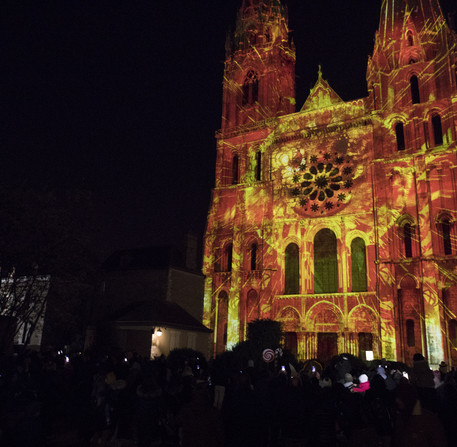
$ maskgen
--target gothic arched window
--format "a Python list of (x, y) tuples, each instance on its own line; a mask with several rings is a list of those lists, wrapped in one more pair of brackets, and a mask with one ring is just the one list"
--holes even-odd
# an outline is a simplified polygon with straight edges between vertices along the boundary
[(397, 150), (400, 151), (405, 149), (405, 148), (404, 127), (402, 122), (398, 122), (395, 126), (395, 130), (397, 146)]
[(415, 325), (414, 320), (410, 319), (406, 319), (406, 336), (407, 346), (410, 347), (414, 347), (415, 345)]
[(251, 105), (258, 101), (258, 81), (256, 73), (251, 69), (247, 74), (244, 81), (243, 86), (243, 105)]
[(238, 156), (235, 155), (233, 158), (232, 163), (232, 184), (238, 184), (239, 182), (239, 160)]
[(256, 181), (260, 181), (261, 179), (261, 171), (262, 159), (262, 155), (260, 151), (257, 151), (256, 154), (255, 176), (255, 178)]
[(409, 46), (413, 46), (414, 42), (413, 40), (413, 36), (411, 32), (408, 32), (407, 36), (408, 44)]
[(287, 246), (285, 253), (285, 295), (298, 294), (299, 292), (299, 249), (297, 245), (292, 243)]
[(412, 228), (410, 223), (405, 223), (403, 227), (404, 239), (404, 247), (405, 257), (407, 258), (411, 258), (412, 256)]
[(417, 76), (413, 75), (410, 79), (411, 96), (413, 105), (414, 104), (416, 104), (420, 103), (420, 99), (419, 84)]
[(433, 140), (434, 146), (438, 146), (443, 144), (443, 136), (442, 131), (441, 120), (440, 115), (437, 114), (433, 115), (431, 120), (433, 132)]
[(258, 244), (254, 243), (251, 245), (250, 254), (250, 270), (253, 271), (257, 270), (257, 245)]
[(444, 254), (447, 255), (452, 255), (451, 233), (451, 223), (449, 219), (445, 218), (441, 220), (441, 233), (443, 242)]
[(365, 243), (362, 238), (355, 238), (351, 243), (351, 261), (352, 283), (352, 292), (360, 292), (367, 291), (367, 277), (366, 258), (366, 254)]
[(338, 291), (337, 249), (337, 242), (335, 234), (330, 229), (321, 229), (316, 235), (314, 239), (314, 293), (333, 293)]
[(225, 247), (224, 256), (225, 266), (225, 270), (226, 272), (230, 272), (232, 269), (232, 264), (233, 248), (233, 244), (229, 244)]

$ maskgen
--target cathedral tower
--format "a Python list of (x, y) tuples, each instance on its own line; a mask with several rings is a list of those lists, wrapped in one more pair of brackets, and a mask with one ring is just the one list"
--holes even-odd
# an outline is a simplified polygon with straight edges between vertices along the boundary
[(295, 50), (289, 34), (287, 12), (279, 0), (244, 0), (239, 12), (234, 35), (227, 37), (226, 48), (226, 56), (223, 86), (223, 112), (222, 131), (228, 129), (273, 117), (294, 112), (295, 82), (294, 78)]
[[(447, 25), (437, 0), (383, 0), (381, 10), (379, 29), (376, 34), (373, 55), (368, 61), (367, 79), (374, 120), (374, 183), (377, 214), (378, 278), (388, 274), (393, 280), (393, 285), (378, 280), (378, 296), (392, 296), (394, 305), (390, 316), (385, 315), (395, 329), (399, 357), (410, 363), (415, 352), (423, 352), (434, 365), (451, 353), (447, 331), (438, 329), (447, 326), (452, 314), (451, 307), (457, 309), (457, 296), (449, 285), (449, 274), (454, 268), (448, 257), (456, 252), (449, 242), (455, 230), (449, 223), (455, 221), (456, 197), (455, 170), (455, 100), (457, 92), (456, 77), (456, 36)], [(448, 242), (443, 243), (443, 229)]]
[(303, 106), (294, 114), (294, 79), (295, 51), (289, 35), (286, 10), (279, 0), (243, 0), (234, 34), (227, 40), (223, 90), (223, 116), (221, 130), (216, 133), (217, 149), (215, 180), (205, 239), (204, 272), (205, 276), (204, 324), (214, 330), (214, 354), (219, 353), (246, 339), (249, 322), (263, 317), (282, 322), (285, 347), (302, 360), (317, 358), (325, 362), (344, 352), (366, 359), (383, 357), (410, 363), (418, 351), (428, 358), (431, 365), (437, 366), (443, 359), (457, 366), (457, 123), (456, 34), (448, 28), (437, 0), (383, 0), (373, 53), (368, 62), (367, 77), (369, 96), (344, 102), (319, 70), (315, 84)]

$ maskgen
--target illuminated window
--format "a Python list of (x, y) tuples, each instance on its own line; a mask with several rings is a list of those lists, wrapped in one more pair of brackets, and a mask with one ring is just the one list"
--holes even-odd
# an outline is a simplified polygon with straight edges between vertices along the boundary
[(261, 178), (261, 169), (262, 159), (262, 155), (260, 151), (257, 151), (256, 154), (255, 176), (255, 180), (260, 182)]
[(434, 141), (433, 139), (434, 146), (438, 146), (443, 144), (443, 139), (441, 121), (440, 115), (436, 114), (434, 115), (433, 115), (431, 120), (433, 131)]
[(250, 256), (250, 270), (253, 271), (257, 270), (257, 245), (258, 244), (254, 243), (251, 245)]
[(400, 151), (405, 149), (404, 128), (403, 123), (399, 122), (398, 122), (395, 126), (396, 139), (397, 145), (397, 150)]
[(318, 232), (314, 239), (314, 293), (333, 293), (338, 291), (337, 253), (337, 242), (335, 234), (330, 229), (323, 229)]
[(251, 70), (247, 74), (243, 84), (243, 105), (251, 105), (255, 103), (258, 99), (258, 81), (257, 76), (255, 72)]
[(285, 295), (295, 294), (299, 294), (299, 250), (297, 244), (292, 243), (287, 246), (285, 253)]
[(441, 228), (443, 244), (444, 252), (445, 255), (452, 255), (451, 234), (451, 224), (448, 218), (444, 218), (441, 222)]
[(234, 245), (230, 244), (226, 246), (224, 255), (225, 265), (225, 270), (226, 272), (230, 272), (232, 269), (232, 258), (233, 246)]
[(238, 156), (234, 156), (232, 162), (232, 184), (238, 184), (239, 182), (239, 160)]
[(410, 79), (411, 96), (413, 105), (414, 104), (416, 104), (420, 103), (419, 83), (418, 80), (417, 76), (413, 75)]
[(411, 258), (412, 256), (412, 228), (410, 223), (406, 223), (403, 227), (404, 237), (404, 243), (405, 257), (407, 258)]
[(355, 238), (351, 243), (351, 252), (352, 292), (360, 292), (367, 291), (367, 277), (366, 260), (366, 256), (365, 243), (362, 238)]
[(452, 319), (448, 321), (449, 340), (454, 347), (457, 347), (457, 320), (453, 319)]
[(406, 319), (406, 336), (407, 346), (410, 347), (414, 347), (415, 345), (415, 325), (414, 320), (410, 319)]

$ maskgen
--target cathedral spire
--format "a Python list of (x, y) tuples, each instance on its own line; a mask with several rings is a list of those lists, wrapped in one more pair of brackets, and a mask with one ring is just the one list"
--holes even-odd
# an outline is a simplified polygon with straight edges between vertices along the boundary
[(387, 73), (413, 63), (425, 62), (441, 53), (446, 53), (449, 44), (453, 39), (442, 12), (438, 0), (382, 0), (379, 28), (376, 34), (373, 56), (369, 62), (367, 76), (378, 70)]
[(435, 27), (439, 18), (443, 18), (442, 12), (438, 0), (383, 0), (381, 8), (379, 31), (379, 36), (381, 40), (387, 43), (392, 40), (397, 38), (398, 31), (401, 30), (406, 19), (410, 18), (419, 32), (423, 31), (425, 27)]
[(224, 80), (223, 119), (222, 128), (232, 128), (268, 118), (294, 112), (295, 106), (295, 70), (295, 48), (290, 38), (286, 8), (282, 5), (280, 0), (243, 0), (242, 5), (239, 11), (233, 38), (228, 38), (226, 42), (226, 58)]

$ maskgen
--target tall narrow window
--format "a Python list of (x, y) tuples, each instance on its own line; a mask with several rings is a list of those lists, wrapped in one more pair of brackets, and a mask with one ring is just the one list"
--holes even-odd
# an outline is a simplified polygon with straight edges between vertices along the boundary
[(451, 255), (452, 253), (451, 236), (451, 224), (449, 220), (450, 219), (443, 219), (441, 225), (442, 235), (444, 250), (444, 254), (447, 255)]
[(407, 346), (410, 347), (414, 347), (415, 345), (415, 327), (414, 320), (410, 319), (406, 319), (406, 336)]
[(232, 269), (232, 258), (233, 246), (234, 245), (230, 244), (226, 246), (225, 251), (225, 271), (230, 272)]
[(258, 81), (257, 76), (255, 72), (251, 70), (247, 74), (243, 84), (243, 105), (251, 105), (255, 103), (258, 99)]
[(251, 245), (250, 256), (250, 270), (253, 271), (257, 270), (257, 245), (258, 244), (254, 243)]
[(431, 119), (432, 124), (434, 140), (433, 142), (435, 147), (443, 144), (443, 139), (441, 121), (440, 115), (436, 114), (432, 116), (432, 121)]
[(335, 234), (330, 229), (323, 229), (318, 232), (314, 239), (314, 293), (333, 293), (338, 291), (337, 251), (337, 242)]
[(355, 238), (351, 243), (351, 250), (352, 292), (360, 292), (367, 291), (367, 277), (366, 260), (366, 256), (365, 243), (362, 238)]
[(405, 149), (404, 128), (403, 123), (399, 122), (398, 122), (395, 126), (396, 139), (397, 145), (397, 150), (400, 151)]
[(232, 184), (238, 184), (239, 182), (239, 160), (238, 156), (234, 156), (232, 162)]
[(256, 181), (260, 181), (261, 179), (261, 169), (262, 159), (262, 155), (260, 151), (257, 151), (256, 154), (256, 158), (255, 175), (255, 179)]
[(407, 36), (408, 44), (409, 46), (413, 46), (414, 43), (412, 34), (410, 31)]
[(299, 250), (297, 244), (292, 243), (287, 246), (285, 253), (285, 295), (295, 294), (299, 294)]
[(411, 94), (412, 102), (413, 104), (417, 104), (420, 103), (419, 83), (418, 80), (417, 76), (413, 75), (410, 79)]
[(404, 241), (405, 257), (407, 258), (411, 258), (412, 256), (412, 230), (411, 225), (410, 223), (406, 223), (403, 228), (404, 236)]

